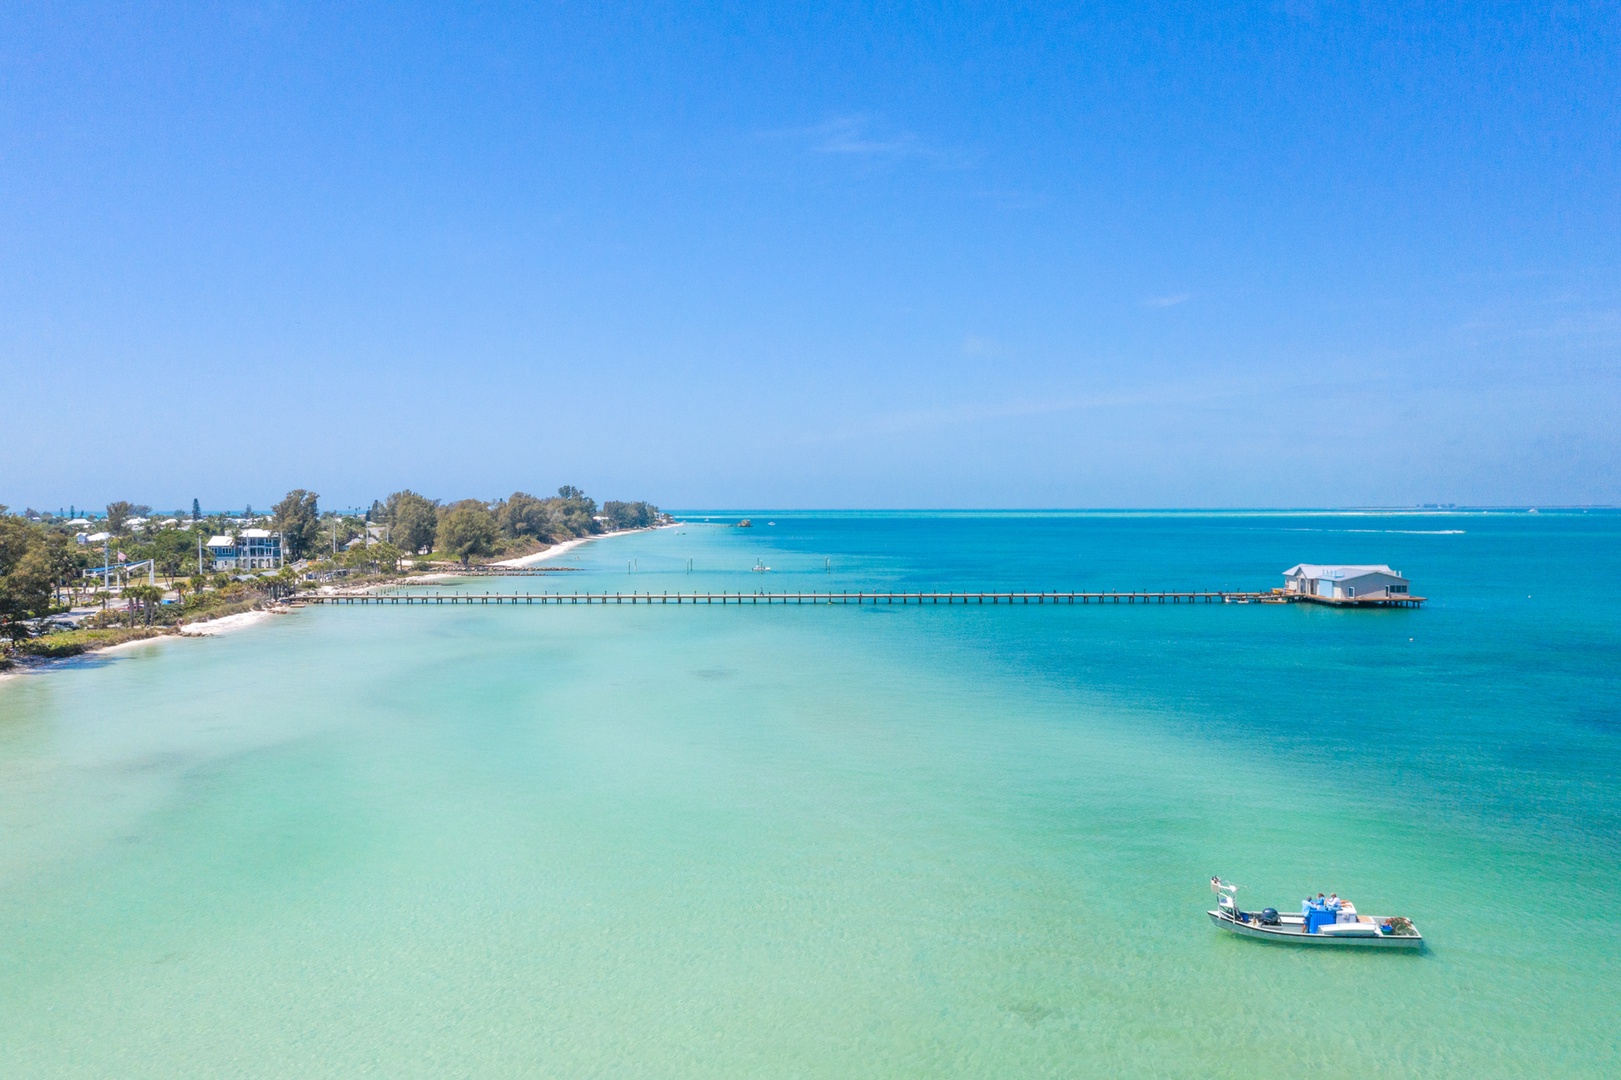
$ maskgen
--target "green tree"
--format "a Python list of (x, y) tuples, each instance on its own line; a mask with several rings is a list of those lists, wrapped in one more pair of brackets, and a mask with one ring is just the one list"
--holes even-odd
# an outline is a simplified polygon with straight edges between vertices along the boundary
[(141, 556), (153, 558), (160, 572), (172, 577), (178, 574), (182, 565), (195, 555), (195, 537), (189, 531), (171, 528), (163, 530), (154, 535)]
[(297, 574), (289, 567), (284, 567), (275, 574), (261, 578), (261, 584), (272, 600), (277, 600), (290, 595), (297, 590), (298, 583)]
[(44, 528), (30, 529), (30, 548), (38, 563), (30, 572), (42, 574), (49, 580), (51, 600), (54, 604), (58, 597), (58, 591), (62, 586), (71, 584), (83, 564), (83, 556), (77, 546), (71, 543), (65, 534)]
[(386, 507), (389, 516), (390, 534), (389, 538), (401, 551), (416, 554), (433, 544), (438, 524), (438, 505), (409, 489), (390, 495)]
[(135, 516), (135, 507), (131, 502), (119, 500), (109, 504), (106, 508), (106, 519), (107, 531), (116, 536), (124, 536), (127, 530), (127, 522), (129, 518)]
[(395, 545), (386, 541), (373, 545), (367, 549), (379, 570), (388, 573), (397, 572), (401, 556), (401, 552)]
[(15, 641), (31, 636), (32, 632), (25, 621), (43, 614), (51, 608), (57, 576), (44, 530), (20, 517), (5, 513), (5, 507), (0, 506), (0, 634)]
[(155, 585), (140, 584), (127, 586), (122, 590), (123, 597), (136, 605), (133, 615), (144, 618), (145, 625), (150, 626), (155, 612), (163, 597), (163, 590)]
[(553, 527), (552, 516), (545, 502), (527, 493), (517, 491), (497, 506), (496, 514), (501, 534), (512, 539), (532, 539), (544, 542), (551, 539)]
[(303, 558), (315, 548), (319, 540), (321, 528), (319, 520), (318, 494), (301, 489), (295, 489), (274, 505), (274, 528), (282, 534), (283, 558), (289, 561), (296, 561)]
[(571, 485), (564, 485), (558, 489), (558, 497), (546, 501), (550, 513), (559, 533), (579, 537), (601, 532), (601, 525), (595, 520), (597, 504), (580, 489)]
[(488, 509), (472, 500), (467, 500), (448, 510), (439, 520), (437, 531), (437, 549), (456, 555), (465, 566), (473, 555), (490, 554), (499, 535), (495, 518)]
[(660, 514), (658, 508), (644, 501), (626, 502), (609, 500), (602, 505), (602, 513), (615, 529), (647, 528), (657, 524)]

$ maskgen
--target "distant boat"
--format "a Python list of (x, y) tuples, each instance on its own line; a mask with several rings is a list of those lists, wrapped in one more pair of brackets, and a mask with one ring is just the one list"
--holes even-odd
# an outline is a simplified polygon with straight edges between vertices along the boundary
[(1242, 936), (1279, 943), (1303, 945), (1415, 949), (1423, 947), (1423, 938), (1410, 919), (1405, 917), (1360, 915), (1349, 901), (1340, 901), (1332, 908), (1308, 901), (1301, 915), (1283, 914), (1270, 907), (1257, 912), (1242, 911), (1236, 904), (1237, 886), (1214, 877), (1210, 887), (1218, 896), (1218, 908), (1207, 913), (1217, 927)]
[(752, 522), (749, 518), (744, 518), (737, 523), (737, 527), (742, 528), (748, 528), (752, 527)]
[(775, 522), (773, 521), (768, 521), (768, 526), (775, 526)]
[(763, 564), (763, 560), (757, 559), (757, 563), (752, 569), (753, 572), (769, 572), (771, 568)]

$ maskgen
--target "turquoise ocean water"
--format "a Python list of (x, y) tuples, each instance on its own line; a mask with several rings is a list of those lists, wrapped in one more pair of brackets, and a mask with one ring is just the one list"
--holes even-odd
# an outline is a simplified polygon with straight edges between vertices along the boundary
[[(1270, 588), (1293, 562), (1391, 562), (1433, 600), (1421, 611), (1349, 612), (1302, 606), (418, 608), (307, 610), (231, 636), (142, 647), (0, 684), (0, 1075), (173, 1077), (179, 1075), (685, 1077), (1216, 1076), (1610, 1076), (1621, 1074), (1621, 919), (1614, 893), (1621, 854), (1621, 514), (825, 514), (755, 513), (752, 531), (702, 523), (596, 542), (567, 556), (568, 579), (510, 579), (499, 589)], [(1290, 950), (1223, 937), (1204, 917), (1214, 872), (1242, 883), (1251, 907), (1335, 889), (1365, 910), (1411, 913), (1432, 944), (1419, 956)]]

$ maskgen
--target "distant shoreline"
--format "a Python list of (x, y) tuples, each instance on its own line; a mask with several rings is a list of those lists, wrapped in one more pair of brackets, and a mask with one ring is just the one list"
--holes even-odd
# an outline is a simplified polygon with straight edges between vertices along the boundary
[[(11, 667), (0, 671), (0, 683), (31, 674), (40, 674), (87, 657), (178, 638), (211, 637), (255, 626), (277, 615), (288, 613), (290, 609), (280, 604), (183, 624), (166, 631), (119, 642), (93, 646), (71, 656), (14, 660)], [(530, 567), (559, 557), (591, 541), (676, 526), (680, 522), (643, 528), (619, 530), (565, 540), (532, 554), (481, 565), (517, 569)], [(366, 588), (396, 587), (436, 579), (458, 577), (454, 569), (380, 582)]]
[(560, 556), (591, 541), (674, 527), (680, 523), (672, 523), (665, 525), (656, 525), (639, 528), (617, 530), (570, 539), (553, 545), (539, 552), (515, 558), (484, 564), (492, 567), (527, 568)]
[(230, 614), (164, 628), (156, 632), (122, 641), (95, 645), (69, 656), (13, 659), (11, 667), (0, 671), (0, 682), (33, 674), (40, 674), (91, 657), (180, 638), (215, 636), (244, 629), (277, 615), (287, 613), (289, 609), (277, 606)]

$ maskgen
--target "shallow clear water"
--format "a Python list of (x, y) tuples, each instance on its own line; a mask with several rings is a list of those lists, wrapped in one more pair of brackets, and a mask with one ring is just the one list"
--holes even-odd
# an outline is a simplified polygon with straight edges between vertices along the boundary
[[(22, 1076), (313, 1075), (797, 1076), (1182, 1075), (1608, 1076), (1620, 1070), (1621, 951), (1609, 898), (1621, 849), (1621, 622), (1604, 586), (1621, 571), (1618, 515), (819, 515), (775, 513), (747, 531), (699, 524), (589, 544), (563, 560), (579, 573), (501, 582), (499, 589), (1271, 587), (1294, 561), (1390, 561), (1433, 600), (1421, 611), (1347, 612), (1300, 606), (390, 608), (309, 610), (227, 638), (162, 643), (0, 685), (0, 1073)], [(1286, 950), (1220, 936), (1203, 916), (1213, 872), (1241, 881), (1252, 907), (1335, 889), (1368, 910), (1411, 913), (1433, 945), (1423, 956)]]

